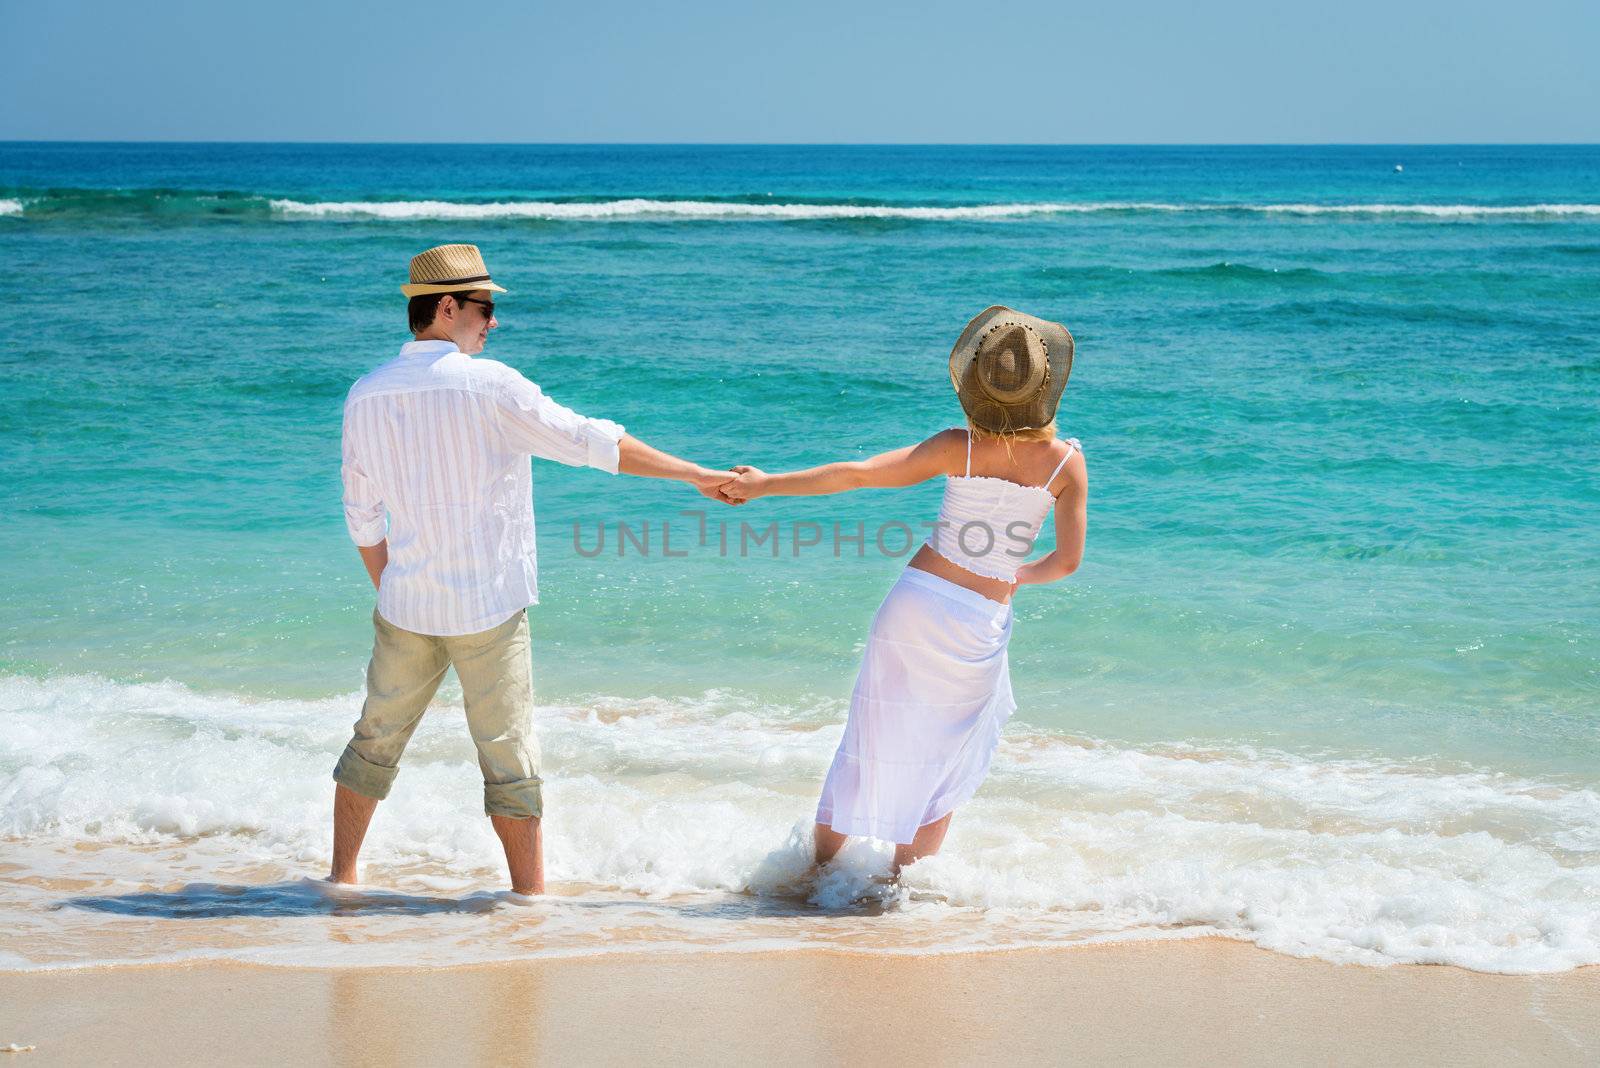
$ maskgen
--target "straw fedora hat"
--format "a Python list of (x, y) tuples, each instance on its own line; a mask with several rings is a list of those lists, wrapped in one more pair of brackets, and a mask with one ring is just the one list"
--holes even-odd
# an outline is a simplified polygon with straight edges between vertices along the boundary
[(428, 249), (411, 259), (409, 283), (401, 286), (402, 293), (408, 298), (424, 295), (480, 289), (503, 293), (507, 291), (493, 282), (477, 246), (469, 244), (447, 244)]
[(955, 344), (950, 359), (950, 377), (964, 411), (975, 426), (996, 434), (1042, 427), (1052, 422), (1073, 363), (1074, 341), (1066, 327), (1002, 306), (991, 306), (970, 321)]

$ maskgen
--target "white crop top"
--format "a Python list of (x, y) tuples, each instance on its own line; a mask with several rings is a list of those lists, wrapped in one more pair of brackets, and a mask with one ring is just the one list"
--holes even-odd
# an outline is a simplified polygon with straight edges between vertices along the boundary
[(1076, 438), (1067, 438), (1068, 452), (1042, 486), (1028, 486), (995, 477), (971, 475), (971, 434), (969, 429), (966, 474), (948, 476), (937, 525), (927, 543), (935, 552), (958, 566), (979, 575), (1010, 582), (1031, 551), (1038, 534), (1057, 498), (1047, 489), (1074, 454), (1082, 450)]

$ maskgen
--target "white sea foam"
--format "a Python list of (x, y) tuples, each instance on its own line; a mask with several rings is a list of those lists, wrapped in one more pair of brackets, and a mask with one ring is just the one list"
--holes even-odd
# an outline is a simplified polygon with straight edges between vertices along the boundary
[(24, 208), (22, 202), (16, 199), (0, 198), (0, 216), (19, 214), (23, 212)]
[(1526, 205), (1420, 204), (1300, 204), (1241, 206), (1238, 210), (1272, 213), (1314, 215), (1402, 215), (1456, 218), (1510, 216), (1600, 216), (1600, 204), (1543, 203)]
[(270, 202), (273, 211), (286, 217), (402, 220), (425, 219), (519, 219), (588, 221), (642, 219), (805, 220), (891, 219), (938, 221), (1013, 219), (1037, 216), (1112, 213), (1216, 213), (1434, 217), (1439, 218), (1600, 216), (1600, 204), (1471, 205), (1467, 204), (1178, 204), (1155, 202), (1070, 202), (1002, 203), (956, 206), (818, 204), (773, 202), (759, 203), (631, 198), (597, 202), (516, 201), (479, 203), (437, 200), (318, 202), (275, 199)]
[[(374, 890), (352, 903), (307, 888), (328, 862), (329, 771), (360, 705), (357, 695), (310, 701), (255, 701), (167, 685), (124, 685), (93, 677), (0, 680), (0, 834), (11, 870), (0, 876), (0, 924), (13, 933), (0, 968), (39, 968), (112, 961), (225, 957), (275, 963), (426, 964), (617, 951), (728, 950), (826, 945), (886, 953), (950, 952), (1092, 940), (1220, 934), (1294, 954), (1360, 963), (1435, 962), (1499, 972), (1557, 971), (1600, 961), (1600, 792), (1482, 772), (1175, 745), (1139, 751), (1011, 725), (984, 790), (957, 817), (945, 854), (912, 867), (898, 888), (880, 886), (888, 847), (857, 841), (820, 880), (807, 865), (811, 806), (840, 729), (838, 706), (774, 707), (715, 690), (693, 700), (595, 700), (541, 709), (551, 898), (527, 907), (497, 899), (502, 860), (482, 810), (476, 765), (458, 707), (449, 698), (423, 721), (363, 854)], [(202, 921), (130, 926), (125, 915)], [(326, 924), (335, 911), (350, 942), (329, 940)]]
[(289, 216), (364, 217), (387, 219), (477, 219), (518, 218), (560, 220), (598, 220), (638, 218), (816, 220), (839, 219), (879, 219), (952, 220), (1007, 218), (1052, 214), (1147, 210), (1180, 210), (1172, 206), (1157, 204), (1103, 204), (1018, 203), (958, 206), (831, 205), (798, 203), (750, 203), (632, 198), (605, 202), (519, 202), (467, 203), (446, 201), (324, 202), (271, 201), (273, 210)]

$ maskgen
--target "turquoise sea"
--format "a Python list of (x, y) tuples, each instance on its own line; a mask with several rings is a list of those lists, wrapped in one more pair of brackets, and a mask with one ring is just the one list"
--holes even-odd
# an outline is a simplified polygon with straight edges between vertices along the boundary
[[(0, 968), (211, 956), (293, 963), (429, 963), (621, 949), (817, 945), (902, 953), (1215, 932), (1291, 953), (1374, 964), (1421, 960), (1495, 971), (1555, 971), (1600, 957), (1600, 147), (811, 147), (0, 144), (0, 234), (13, 326), (0, 351), (0, 911), (20, 938), (0, 951)], [(1077, 575), (1019, 596), (1011, 660), (1019, 707), (985, 788), (957, 817), (944, 855), (877, 889), (886, 849), (862, 842), (819, 884), (805, 874), (806, 834), (871, 614), (938, 507), (939, 485), (722, 509), (680, 487), (535, 462), (542, 602), (531, 614), (547, 774), (552, 901), (516, 912), (487, 895), (502, 880), (457, 699), (448, 691), (417, 737), (366, 847), (368, 903), (332, 905), (295, 880), (326, 868), (331, 765), (359, 708), (373, 596), (342, 524), (338, 463), (340, 408), (347, 387), (407, 340), (401, 284), (412, 253), (451, 240), (478, 243), (507, 294), (486, 354), (520, 368), (560, 401), (696, 461), (780, 469), (893, 449), (960, 421), (945, 362), (966, 319), (995, 302), (1066, 322), (1079, 344), (1059, 423), (1084, 443), (1091, 483), (1088, 553)]]

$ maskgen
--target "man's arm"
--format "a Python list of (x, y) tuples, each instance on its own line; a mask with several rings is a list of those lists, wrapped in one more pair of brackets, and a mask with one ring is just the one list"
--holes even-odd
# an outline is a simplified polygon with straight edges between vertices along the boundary
[(539, 387), (508, 367), (500, 382), (499, 407), (501, 429), (512, 448), (569, 465), (592, 467), (609, 472), (690, 482), (705, 496), (733, 503), (715, 489), (735, 476), (733, 471), (715, 471), (662, 452), (628, 435), (622, 426), (610, 420), (585, 417), (545, 396)]
[(703, 495), (729, 503), (735, 503), (719, 493), (719, 487), (734, 477), (734, 472), (710, 469), (656, 449), (627, 434), (623, 434), (618, 443), (619, 456), (618, 473), (689, 482)]
[(386, 565), (388, 557), (388, 547), (386, 538), (375, 545), (369, 546), (357, 546), (364, 565), (375, 588), (379, 588), (382, 573)]
[(358, 549), (375, 588), (379, 585), (380, 576), (388, 558), (384, 501), (376, 483), (367, 473), (360, 459), (358, 441), (347, 404), (341, 438), (343, 502), (347, 531)]

